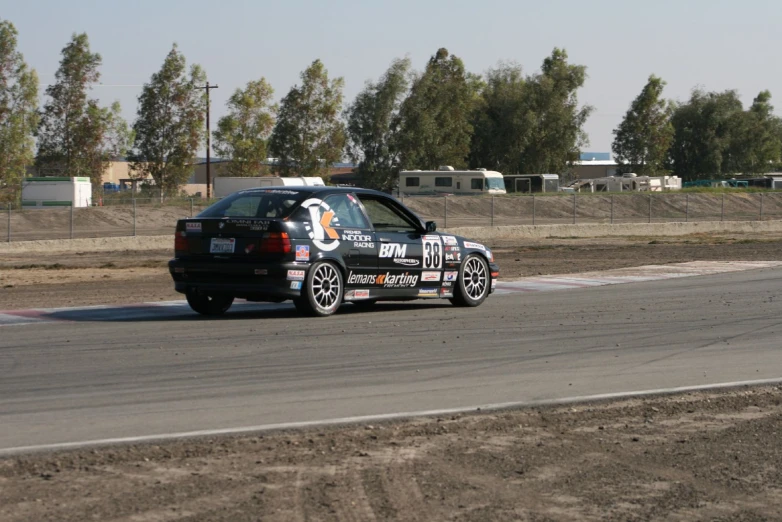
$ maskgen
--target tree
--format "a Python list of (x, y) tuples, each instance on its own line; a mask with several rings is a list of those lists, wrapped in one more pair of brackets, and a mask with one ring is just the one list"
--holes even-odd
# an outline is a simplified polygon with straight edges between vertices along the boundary
[(514, 64), (500, 64), (497, 68), (487, 71), (485, 86), (481, 92), (473, 114), (472, 124), (474, 129), (470, 152), (470, 165), (474, 168), (485, 168), (511, 174), (520, 173), (522, 155), (532, 136), (532, 132), (535, 126), (535, 116), (530, 109), (530, 85), (523, 75), (521, 66)]
[(273, 97), (273, 90), (263, 77), (259, 80), (249, 82), (244, 90), (237, 89), (227, 102), (228, 114), (218, 120), (217, 130), (213, 133), (216, 151), (221, 157), (231, 160), (226, 169), (226, 175), (243, 177), (260, 175), (264, 170), (267, 157), (267, 143), (274, 125), (274, 114), (278, 107), (271, 104)]
[(389, 68), (377, 83), (368, 82), (345, 112), (348, 140), (347, 152), (352, 161), (358, 163), (357, 173), (362, 182), (362, 186), (387, 191), (392, 189), (399, 165), (399, 151), (397, 145), (397, 131), (398, 111), (407, 91), (409, 82), (410, 59), (395, 59)]
[(467, 75), (462, 60), (442, 48), (430, 59), (424, 72), (414, 80), (409, 95), (403, 102), (399, 112), (398, 123), (399, 127), (398, 142), (401, 164), (405, 168), (436, 169), (442, 165), (464, 167), (470, 150), (470, 141), (473, 130), (470, 120), (475, 101), (475, 90), (477, 79)]
[(71, 40), (62, 51), (62, 58), (55, 76), (55, 83), (46, 88), (46, 94), (49, 98), (44, 107), (38, 130), (38, 152), (36, 160), (36, 170), (43, 175), (60, 175), (89, 177), (95, 187), (101, 184), (103, 175), (112, 157), (123, 154), (127, 147), (130, 137), (127, 131), (127, 126), (121, 118), (119, 104), (115, 103), (111, 108), (101, 108), (96, 100), (88, 98), (90, 84), (96, 83), (100, 77), (101, 56), (91, 52), (87, 35), (83, 33), (73, 35)]
[(528, 78), (529, 88), (529, 118), (532, 122), (532, 128), (529, 140), (520, 156), (519, 173), (560, 173), (566, 171), (569, 165), (578, 159), (581, 148), (589, 143), (583, 126), (594, 108), (589, 105), (578, 107), (577, 91), (584, 85), (586, 78), (586, 66), (568, 64), (568, 55), (564, 49), (555, 48), (543, 62), (540, 74)]
[(667, 155), (673, 141), (674, 129), (671, 120), (673, 109), (672, 104), (661, 97), (666, 83), (652, 74), (640, 94), (635, 98), (621, 123), (614, 131), (615, 138), (612, 147), (617, 162), (630, 172), (634, 172), (640, 175), (653, 175), (664, 170)]
[(774, 109), (770, 102), (771, 98), (770, 92), (766, 90), (759, 93), (748, 110), (740, 113), (735, 113), (731, 120), (731, 139), (727, 151), (727, 165), (724, 169), (733, 172), (740, 172), (746, 174), (763, 174), (772, 170), (775, 164), (780, 161), (782, 153), (782, 119), (774, 115)]
[(168, 193), (176, 193), (192, 174), (192, 164), (204, 136), (205, 98), (203, 92), (194, 88), (206, 81), (206, 74), (199, 65), (193, 64), (188, 71), (185, 58), (174, 43), (159, 71), (153, 74), (149, 82), (145, 84), (139, 99), (137, 118), (133, 126), (135, 137), (131, 168), (137, 178), (143, 179), (151, 176), (162, 195)]
[(12, 23), (0, 19), (0, 201), (14, 201), (18, 195), (21, 180), (26, 174), (26, 167), (33, 164), (34, 156), (34, 133), (38, 123), (38, 78), (36, 72), (28, 67), (23, 58), (22, 54), (17, 51), (17, 31)]
[(692, 93), (689, 101), (675, 107), (671, 120), (674, 131), (673, 142), (669, 151), (668, 166), (678, 176), (688, 179), (708, 179), (738, 172), (738, 166), (744, 161), (740, 158), (730, 158), (731, 145), (739, 130), (737, 123), (742, 121), (743, 106), (735, 90), (720, 92), (705, 92), (697, 88)]
[(339, 119), (343, 98), (342, 92), (344, 81), (340, 77), (329, 81), (328, 73), (320, 60), (315, 60), (301, 75), (302, 87), (294, 86), (282, 100), (278, 114), (278, 118), (269, 143), (270, 150), (277, 160), (277, 170), (280, 175), (316, 176), (325, 174), (333, 163), (341, 159), (346, 140), (344, 126)]

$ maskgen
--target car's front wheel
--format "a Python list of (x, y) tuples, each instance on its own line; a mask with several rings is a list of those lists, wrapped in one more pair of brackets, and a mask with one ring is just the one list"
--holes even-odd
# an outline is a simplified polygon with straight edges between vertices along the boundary
[(450, 300), (455, 306), (472, 307), (480, 305), (486, 298), (489, 292), (490, 278), (489, 268), (487, 262), (480, 256), (476, 254), (471, 254), (464, 259), (459, 270), (458, 279), (455, 284), (454, 295)]
[(303, 286), (301, 296), (293, 300), (296, 307), (303, 314), (315, 316), (327, 316), (335, 313), (342, 301), (343, 293), (343, 280), (341, 272), (336, 266), (328, 262), (316, 262), (309, 270)]
[(218, 316), (224, 314), (231, 306), (234, 300), (234, 296), (222, 294), (212, 294), (204, 293), (194, 289), (190, 289), (186, 294), (187, 301), (192, 310), (200, 314), (210, 316)]

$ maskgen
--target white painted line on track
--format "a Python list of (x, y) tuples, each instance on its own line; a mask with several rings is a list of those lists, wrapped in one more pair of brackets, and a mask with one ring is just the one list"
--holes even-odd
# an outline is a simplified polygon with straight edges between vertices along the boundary
[(591, 395), (537, 400), (510, 402), (442, 409), (392, 413), (295, 422), (203, 430), (79, 441), (15, 447), (0, 449), (0, 457), (36, 452), (70, 450), (98, 446), (154, 442), (178, 439), (242, 434), (341, 425), (359, 424), (369, 422), (400, 420), (423, 417), (475, 412), (479, 411), (484, 412), (541, 406), (550, 406), (650, 396), (659, 396), (690, 392), (737, 388), (737, 387), (782, 384), (782, 377), (767, 379), (740, 381), (644, 390), (616, 392)]

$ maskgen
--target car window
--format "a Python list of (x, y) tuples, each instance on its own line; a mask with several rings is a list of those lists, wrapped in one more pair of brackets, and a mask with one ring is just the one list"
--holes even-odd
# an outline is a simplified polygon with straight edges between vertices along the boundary
[(387, 231), (414, 232), (419, 231), (420, 225), (412, 221), (409, 217), (405, 215), (389, 201), (364, 195), (358, 195), (374, 228), (378, 231)]
[(239, 193), (231, 195), (209, 207), (199, 214), (198, 217), (215, 217), (220, 218), (225, 217), (248, 218), (281, 218), (286, 216), (298, 201), (299, 197), (297, 192), (288, 191), (288, 194), (276, 193)]
[(328, 204), (338, 220), (338, 226), (342, 228), (361, 229), (368, 229), (369, 227), (365, 217), (356, 197), (351, 194), (337, 194), (326, 197), (324, 201)]

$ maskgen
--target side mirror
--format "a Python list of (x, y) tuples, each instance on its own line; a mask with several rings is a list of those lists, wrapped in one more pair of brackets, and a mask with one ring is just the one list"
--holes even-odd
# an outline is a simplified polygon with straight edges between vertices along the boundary
[(435, 232), (437, 228), (436, 222), (432, 221), (428, 221), (427, 223), (426, 221), (426, 232)]

